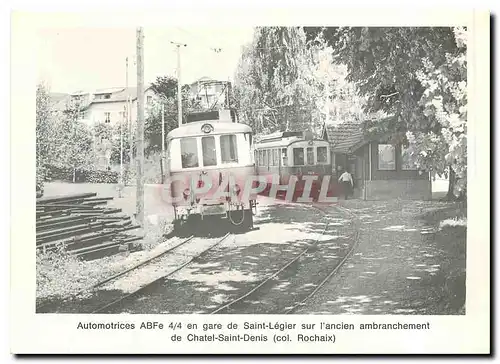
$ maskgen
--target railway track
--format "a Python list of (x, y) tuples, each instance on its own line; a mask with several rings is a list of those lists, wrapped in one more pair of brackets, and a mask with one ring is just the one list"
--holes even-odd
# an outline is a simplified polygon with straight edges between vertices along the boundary
[[(195, 237), (190, 236), (179, 243), (152, 257), (130, 268), (118, 273), (99, 282), (89, 287), (87, 287), (69, 296), (64, 299), (66, 301), (73, 300), (86, 293), (92, 292), (97, 288), (106, 284), (114, 280), (121, 278), (126, 275), (137, 270), (142, 267), (147, 265), (163, 257), (169, 253), (191, 241)], [(37, 306), (37, 312), (43, 311), (52, 305), (51, 303), (45, 303)]]
[[(277, 277), (287, 271), (290, 267), (294, 267), (297, 262), (308, 253), (317, 248), (321, 237), (327, 230), (329, 225), (329, 221), (326, 221), (320, 236), (312, 243), (303, 250), (274, 273), (266, 278), (249, 291), (212, 311), (210, 314), (214, 314), (223, 313), (232, 307), (241, 304), (245, 304), (245, 301), (252, 305), (254, 301), (250, 299), (264, 287), (272, 282)], [(320, 281), (320, 283), (316, 285), (315, 289), (299, 301), (294, 303), (292, 307), (287, 306), (283, 312), (274, 312), (277, 314), (291, 314), (300, 306), (304, 305), (304, 303), (316, 294), (343, 265), (355, 249), (357, 240), (357, 236), (351, 237), (354, 241), (345, 255), (333, 268), (328, 271), (324, 279)], [(346, 213), (355, 219), (357, 217), (346, 209), (340, 206), (336, 206), (337, 209)], [(326, 211), (322, 207), (312, 205), (322, 213), (326, 215)], [(357, 235), (357, 229), (355, 229), (355, 235)]]
[[(228, 233), (221, 238), (202, 251), (192, 256), (185, 262), (159, 278), (133, 291), (110, 302), (104, 305), (99, 307), (91, 312), (92, 314), (103, 313), (108, 313), (121, 304), (139, 295), (153, 285), (171, 276), (179, 271), (214, 248), (233, 234)], [(171, 251), (195, 239), (191, 236), (175, 246), (168, 250)], [(105, 282), (101, 282), (100, 285), (107, 283), (119, 277), (111, 277)], [(152, 263), (150, 262), (159, 258), (155, 257), (148, 262), (144, 262), (141, 266)], [(163, 256), (168, 252), (165, 252), (161, 255)], [(121, 277), (129, 272), (125, 272)]]

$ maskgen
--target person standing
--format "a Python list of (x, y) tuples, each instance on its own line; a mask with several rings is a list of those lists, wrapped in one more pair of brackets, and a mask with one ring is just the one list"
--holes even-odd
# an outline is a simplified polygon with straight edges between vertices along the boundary
[(339, 178), (339, 182), (341, 183), (343, 192), (345, 197), (345, 200), (347, 200), (352, 188), (353, 188), (353, 180), (351, 175), (346, 169)]

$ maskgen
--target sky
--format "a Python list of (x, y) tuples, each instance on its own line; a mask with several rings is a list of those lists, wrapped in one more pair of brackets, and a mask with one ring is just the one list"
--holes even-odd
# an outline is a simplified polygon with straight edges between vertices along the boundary
[[(38, 79), (47, 82), (51, 91), (68, 93), (80, 90), (90, 90), (100, 88), (122, 87), (126, 86), (126, 57), (129, 57), (129, 86), (136, 86), (137, 78), (136, 68), (134, 64), (136, 52), (136, 28), (61, 28), (40, 30), (38, 41)], [(181, 48), (181, 80), (183, 84), (191, 83), (204, 76), (220, 80), (232, 80), (241, 52), (241, 47), (252, 41), (253, 27), (231, 28), (198, 28), (190, 27), (152, 28), (144, 27), (144, 75), (146, 83), (154, 81), (157, 76), (176, 76), (177, 60), (176, 46), (170, 42), (188, 44)], [(217, 53), (212, 48), (220, 48), (221, 52)]]

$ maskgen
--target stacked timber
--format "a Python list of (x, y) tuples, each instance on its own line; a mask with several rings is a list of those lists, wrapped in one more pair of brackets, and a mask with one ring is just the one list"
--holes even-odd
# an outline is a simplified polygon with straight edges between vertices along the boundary
[(102, 197), (98, 198), (96, 193), (84, 193), (80, 194), (38, 198), (36, 202), (36, 248), (45, 252), (54, 251), (62, 247), (69, 253), (86, 260), (95, 259), (116, 254), (121, 251), (134, 249), (134, 241), (141, 240), (142, 236), (132, 235), (126, 233), (139, 228), (138, 225), (133, 224), (130, 217), (121, 213), (121, 209), (104, 207), (113, 197)]

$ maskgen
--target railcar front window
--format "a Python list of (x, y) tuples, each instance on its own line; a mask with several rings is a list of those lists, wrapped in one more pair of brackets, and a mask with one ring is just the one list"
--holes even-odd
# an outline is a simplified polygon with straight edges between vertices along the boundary
[(217, 155), (215, 143), (215, 139), (212, 135), (208, 137), (202, 137), (202, 143), (203, 165), (206, 166), (212, 166), (217, 165)]
[(305, 165), (304, 164), (304, 149), (302, 148), (293, 148), (293, 155), (294, 165), (299, 166)]
[(181, 148), (182, 168), (193, 168), (199, 166), (198, 159), (197, 141), (196, 138), (187, 138), (185, 139), (181, 139)]
[(327, 147), (317, 147), (317, 162), (320, 163), (327, 163)]
[(313, 147), (308, 147), (307, 150), (307, 164), (310, 165), (314, 165), (314, 151)]
[(224, 135), (220, 137), (221, 151), (221, 159), (222, 163), (238, 162), (237, 143), (236, 139), (236, 135)]

